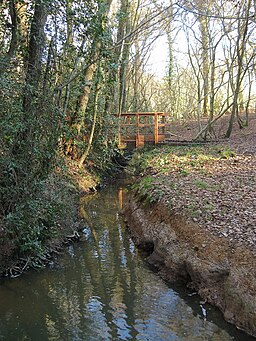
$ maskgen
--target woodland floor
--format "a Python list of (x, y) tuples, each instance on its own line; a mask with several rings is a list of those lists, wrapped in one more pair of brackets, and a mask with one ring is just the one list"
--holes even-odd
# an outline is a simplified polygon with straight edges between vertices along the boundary
[(123, 212), (136, 244), (142, 247), (150, 243), (152, 252), (147, 260), (159, 269), (160, 275), (170, 282), (183, 278), (191, 288), (195, 289), (204, 300), (219, 307), (227, 321), (231, 322), (251, 335), (256, 336), (255, 296), (256, 290), (255, 280), (256, 276), (255, 264), (256, 248), (256, 115), (250, 117), (249, 127), (241, 129), (235, 125), (230, 139), (222, 139), (228, 124), (228, 117), (221, 121), (216, 129), (219, 133), (214, 142), (196, 144), (193, 139), (197, 132), (197, 124), (193, 121), (170, 126), (174, 137), (161, 146), (136, 152), (130, 162), (128, 169), (134, 174), (139, 176), (139, 180), (134, 186), (136, 200), (130, 200)]
[[(235, 248), (238, 246), (244, 246), (252, 251), (256, 256), (256, 115), (252, 115), (250, 119), (249, 127), (241, 129), (235, 125), (231, 138), (227, 140), (220, 138), (221, 134), (218, 137), (218, 141), (212, 145), (228, 147), (235, 151), (235, 155), (231, 157), (215, 159), (202, 165), (201, 169), (191, 169), (186, 176), (180, 176), (175, 169), (160, 176), (156, 173), (152, 172), (154, 179), (154, 186), (164, 193), (161, 200), (175, 212), (184, 212), (187, 217), (197, 223), (200, 227), (225, 240), (229, 243), (231, 248)], [(189, 122), (171, 127), (180, 140), (190, 140), (192, 136), (196, 135), (196, 126), (195, 122)], [(227, 125), (227, 121), (223, 120), (217, 130), (222, 134)]]

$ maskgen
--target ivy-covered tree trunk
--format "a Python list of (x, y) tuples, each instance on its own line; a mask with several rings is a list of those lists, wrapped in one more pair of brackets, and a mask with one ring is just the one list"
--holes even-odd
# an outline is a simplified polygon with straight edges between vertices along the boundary
[[(6, 53), (7, 61), (8, 63), (11, 59), (15, 57), (22, 62), (19, 66), (23, 65), (26, 57), (27, 40), (28, 34), (28, 3), (21, 1), (10, 0), (8, 5), (11, 22), (11, 36), (9, 46)], [(21, 71), (25, 71), (21, 66), (20, 69)]]
[[(15, 142), (12, 149), (13, 158), (15, 158), (17, 166), (17, 176), (21, 178), (19, 182), (23, 185), (22, 195), (26, 195), (26, 191), (33, 191), (33, 186), (37, 186), (36, 180), (40, 180), (46, 177), (48, 173), (54, 151), (54, 147), (51, 143), (47, 144), (51, 139), (51, 131), (49, 128), (49, 116), (52, 114), (44, 107), (44, 103), (48, 104), (47, 99), (42, 100), (41, 85), (43, 51), (45, 47), (45, 35), (44, 30), (46, 22), (48, 10), (47, 4), (39, 0), (35, 2), (34, 12), (31, 23), (28, 49), (27, 51), (25, 84), (23, 90), (22, 107), (23, 111), (20, 123), (19, 133), (17, 134)], [(54, 126), (53, 120), (50, 126)]]
[(98, 102), (100, 87), (100, 86), (97, 80), (97, 83), (95, 87), (94, 99), (93, 108), (93, 117), (90, 134), (89, 137), (86, 150), (85, 151), (82, 155), (79, 162), (79, 167), (81, 168), (87, 157), (90, 151), (92, 144), (97, 121), (98, 107)]
[(34, 13), (31, 25), (28, 53), (27, 52), (28, 57), (26, 63), (27, 64), (25, 89), (24, 93), (23, 104), (24, 111), (29, 113), (34, 111), (35, 100), (38, 96), (39, 90), (39, 84), (42, 73), (42, 59), (43, 51), (45, 47), (45, 36), (44, 29), (47, 17), (47, 3), (43, 2), (40, 0), (36, 0)]
[[(91, 47), (92, 52), (90, 56), (90, 60), (91, 62), (85, 70), (83, 78), (83, 84), (77, 103), (76, 114), (77, 118), (77, 129), (79, 133), (82, 128), (84, 124), (84, 120), (85, 114), (89, 100), (89, 97), (91, 92), (91, 88), (96, 69), (97, 69), (97, 63), (100, 56), (102, 52), (101, 49), (102, 45), (100, 36), (102, 32), (97, 33), (93, 43)], [(99, 16), (101, 15), (103, 21), (108, 16), (111, 4), (113, 0), (108, 0), (99, 4)], [(103, 28), (105, 22), (102, 22), (100, 24)]]
[(87, 107), (88, 104), (91, 91), (91, 88), (95, 72), (97, 68), (97, 61), (99, 57), (100, 51), (100, 47), (98, 43), (96, 47), (95, 46), (95, 51), (92, 56), (92, 59), (96, 60), (95, 61), (95, 62), (88, 66), (85, 71), (84, 74), (84, 85), (81, 90), (81, 93), (78, 99), (76, 111), (76, 116), (78, 117), (77, 128), (79, 134), (84, 124), (84, 118)]

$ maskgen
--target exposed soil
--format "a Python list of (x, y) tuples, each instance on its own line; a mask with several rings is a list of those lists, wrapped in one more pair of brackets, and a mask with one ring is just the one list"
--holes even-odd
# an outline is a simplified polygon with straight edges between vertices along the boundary
[(168, 209), (160, 203), (151, 207), (145, 207), (142, 203), (132, 200), (123, 212), (135, 243), (139, 247), (153, 250), (148, 258), (149, 262), (159, 269), (161, 275), (170, 282), (184, 281), (190, 288), (194, 288), (205, 301), (218, 307), (224, 314), (225, 319), (250, 334), (256, 337), (256, 272), (253, 255), (250, 250), (242, 246), (232, 250), (225, 241), (201, 229), (197, 224), (187, 221), (183, 215), (170, 213)]
[[(215, 144), (228, 146), (235, 151), (235, 156), (216, 160), (205, 164), (200, 171), (192, 169), (185, 177), (174, 171), (170, 171), (165, 174), (159, 174), (153, 170), (149, 171), (154, 180), (150, 191), (158, 190), (164, 193), (157, 204), (147, 206), (133, 198), (124, 211), (127, 221), (137, 245), (146, 246), (153, 246), (153, 251), (148, 260), (158, 267), (164, 277), (171, 281), (182, 280), (198, 291), (205, 300), (219, 307), (224, 314), (225, 319), (252, 335), (256, 337), (256, 162), (256, 118), (251, 116), (249, 127), (241, 130), (235, 126), (233, 134), (229, 140), (220, 139)], [(196, 127), (195, 122), (189, 122), (172, 128), (179, 140), (189, 141), (195, 135)], [(219, 124), (218, 131), (223, 133), (227, 125), (224, 119)]]

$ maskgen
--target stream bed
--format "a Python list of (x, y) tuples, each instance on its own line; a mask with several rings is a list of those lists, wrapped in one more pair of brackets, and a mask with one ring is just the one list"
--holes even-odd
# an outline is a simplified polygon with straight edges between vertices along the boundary
[(233, 326), (225, 322), (217, 309), (202, 303), (197, 295), (181, 287), (167, 285), (147, 264), (140, 253), (135, 247), (118, 212), (125, 199), (125, 191), (116, 183), (94, 194), (82, 198), (81, 211), (87, 223), (84, 228), (82, 240), (78, 243), (71, 245), (47, 268), (41, 271), (31, 271), (16, 279), (3, 279), (0, 283), (0, 340), (8, 341), (29, 340), (138, 340), (150, 340), (227, 341), (232, 340), (245, 341), (254, 339), (239, 331)]

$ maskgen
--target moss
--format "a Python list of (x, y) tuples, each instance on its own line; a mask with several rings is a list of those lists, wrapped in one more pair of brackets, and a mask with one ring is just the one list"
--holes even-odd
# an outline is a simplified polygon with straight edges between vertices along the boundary
[(220, 188), (216, 185), (210, 184), (202, 180), (198, 179), (194, 180), (193, 182), (198, 188), (211, 191), (216, 191)]

